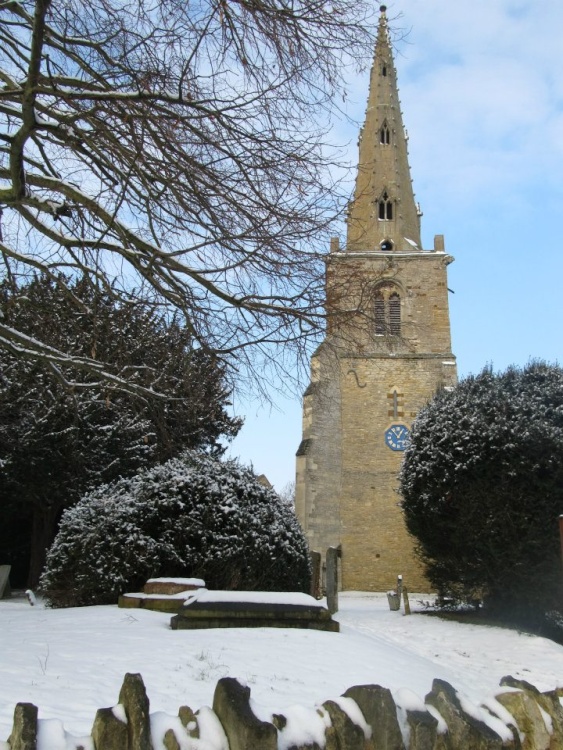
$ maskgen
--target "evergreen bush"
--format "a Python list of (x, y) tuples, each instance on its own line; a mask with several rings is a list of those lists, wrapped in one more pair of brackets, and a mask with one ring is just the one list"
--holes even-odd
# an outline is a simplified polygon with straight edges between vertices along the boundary
[(49, 552), (41, 586), (53, 606), (74, 606), (115, 603), (120, 593), (138, 591), (150, 577), (202, 577), (210, 589), (309, 591), (310, 567), (307, 544), (293, 512), (275, 493), (258, 482), (252, 472), (234, 462), (223, 462), (206, 455), (186, 452), (181, 456), (138, 474), (101, 487), (83, 497), (77, 505), (64, 512), (57, 536)]
[(522, 369), (513, 367), (498, 375), (489, 368), (460, 382), (454, 389), (441, 391), (419, 414), (413, 425), (411, 443), (405, 454), (400, 479), (407, 528), (418, 541), (418, 552), (425, 564), (429, 579), (441, 594), (465, 600), (481, 599), (488, 609), (521, 622), (540, 622), (546, 611), (560, 607), (563, 575), (557, 517), (563, 513), (563, 372), (560, 367), (534, 361)]

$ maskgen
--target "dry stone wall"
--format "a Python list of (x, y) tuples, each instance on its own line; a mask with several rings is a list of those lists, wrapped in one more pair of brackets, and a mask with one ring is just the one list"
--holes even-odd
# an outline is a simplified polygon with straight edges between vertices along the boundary
[[(149, 750), (163, 747), (167, 750), (250, 750), (415, 750), (563, 750), (563, 689), (542, 693), (529, 683), (509, 677), (503, 678), (498, 696), (483, 707), (468, 706), (451, 685), (441, 680), (434, 680), (431, 690), (419, 705), (394, 699), (390, 691), (379, 685), (352, 686), (340, 699), (330, 700), (310, 711), (307, 733), (313, 738), (302, 744), (293, 744), (287, 732), (291, 722), (282, 714), (274, 714), (271, 722), (260, 719), (252, 710), (249, 688), (230, 677), (221, 679), (216, 686), (212, 711), (206, 708), (196, 712), (184, 705), (180, 708), (177, 721), (171, 717), (171, 727), (160, 737), (151, 736), (151, 721), (149, 701), (141, 675), (126, 674), (120, 694), (118, 707), (98, 709), (89, 741), (75, 750)], [(42, 750), (38, 745), (38, 708), (31, 704), (19, 703), (15, 708), (13, 729), (8, 741), (9, 750)], [(200, 739), (200, 730), (212, 713), (220, 738), (216, 743)]]

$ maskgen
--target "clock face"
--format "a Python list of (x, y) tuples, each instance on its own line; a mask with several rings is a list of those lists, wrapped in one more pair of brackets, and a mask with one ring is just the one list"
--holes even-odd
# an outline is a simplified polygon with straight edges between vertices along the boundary
[(389, 426), (385, 433), (385, 443), (392, 451), (404, 451), (408, 446), (410, 442), (410, 431), (405, 425), (399, 424)]

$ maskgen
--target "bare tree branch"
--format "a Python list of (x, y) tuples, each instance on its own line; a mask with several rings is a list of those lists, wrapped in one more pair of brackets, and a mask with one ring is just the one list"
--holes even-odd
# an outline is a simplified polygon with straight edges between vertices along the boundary
[[(323, 260), (327, 235), (341, 205), (339, 190), (329, 174), (335, 158), (326, 148), (325, 136), (344, 63), (369, 61), (372, 43), (368, 23), (373, 10), (367, 0), (302, 1), (290, 0), (204, 0), (196, 5), (177, 0), (148, 3), (143, 0), (94, 0), (86, 5), (76, 0), (27, 0), (0, 3), (0, 278), (62, 272), (88, 277), (115, 295), (142, 288), (149, 303), (177, 312), (199, 346), (221, 354), (241, 376), (256, 376), (259, 382), (278, 371), (285, 378), (287, 356), (305, 355), (307, 345), (323, 325)], [(48, 353), (39, 341), (23, 341), (5, 330), (0, 345), (64, 366), (64, 353)], [(94, 360), (76, 364), (103, 376), (105, 369)]]

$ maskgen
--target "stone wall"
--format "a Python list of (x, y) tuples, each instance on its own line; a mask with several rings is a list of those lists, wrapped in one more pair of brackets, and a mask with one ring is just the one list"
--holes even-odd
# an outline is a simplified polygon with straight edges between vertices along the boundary
[[(297, 744), (289, 737), (301, 735), (293, 717), (275, 713), (271, 721), (260, 720), (252, 711), (249, 689), (230, 677), (221, 679), (216, 686), (212, 711), (207, 708), (194, 713), (187, 705), (180, 708), (178, 718), (170, 717), (169, 728), (160, 721), (151, 721), (149, 702), (141, 675), (127, 674), (120, 692), (118, 707), (98, 709), (90, 738), (85, 744), (98, 750), (151, 750), (164, 747), (168, 750), (277, 750), (430, 750), (563, 750), (563, 689), (541, 693), (531, 684), (508, 677), (502, 679), (499, 694), (478, 708), (461, 698), (452, 686), (441, 680), (435, 680), (423, 703), (408, 691), (398, 691), (394, 698), (389, 690), (378, 685), (353, 686), (339, 699), (326, 701), (323, 705), (299, 712), (299, 722), (311, 739), (304, 744)], [(11, 750), (38, 750), (38, 709), (32, 704), (19, 703), (15, 708), (13, 729), (7, 745)], [(214, 741), (200, 735), (204, 725), (209, 729), (210, 718), (214, 724)]]

